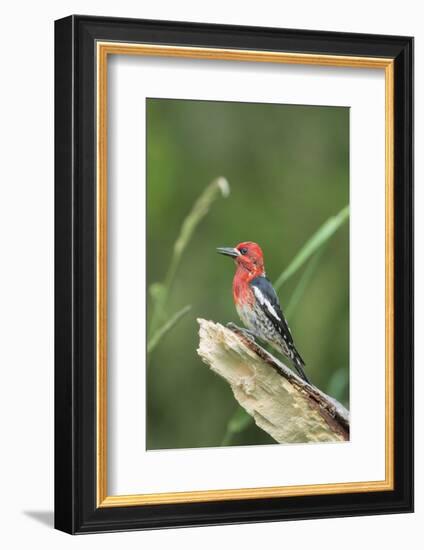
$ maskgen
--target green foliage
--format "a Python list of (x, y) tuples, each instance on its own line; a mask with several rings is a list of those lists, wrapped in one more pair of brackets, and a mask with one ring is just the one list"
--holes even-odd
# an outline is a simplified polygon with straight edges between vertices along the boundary
[(158, 344), (162, 337), (173, 328), (184, 315), (191, 309), (190, 305), (186, 306), (173, 315), (170, 320), (158, 328), (159, 323), (165, 318), (165, 307), (172, 284), (183, 254), (191, 239), (198, 225), (207, 214), (214, 201), (221, 195), (226, 198), (230, 192), (230, 188), (226, 179), (221, 177), (210, 183), (193, 205), (192, 209), (184, 220), (178, 237), (174, 244), (171, 262), (164, 283), (153, 282), (149, 288), (149, 292), (152, 299), (152, 307), (153, 313), (149, 331), (151, 335), (147, 345), (147, 354), (151, 353)]
[(180, 235), (175, 243), (174, 248), (173, 263), (178, 264), (184, 250), (188, 244), (196, 228), (200, 222), (207, 214), (213, 202), (222, 194), (223, 197), (228, 197), (230, 192), (230, 188), (226, 178), (220, 177), (212, 182), (205, 190), (197, 200), (193, 206), (191, 211), (182, 224)]
[(243, 408), (238, 407), (228, 423), (226, 433), (222, 441), (221, 446), (225, 446), (230, 444), (234, 436), (244, 430), (248, 427), (252, 420), (251, 416), (247, 414)]
[(157, 330), (149, 341), (147, 347), (147, 353), (151, 353), (157, 345), (163, 336), (173, 328), (183, 316), (191, 310), (191, 305), (187, 305), (180, 310), (171, 317), (170, 320), (163, 325)]
[(286, 307), (284, 312), (287, 319), (290, 320), (294, 314), (309, 284), (312, 280), (317, 270), (324, 250), (324, 246), (316, 252), (314, 256), (312, 256), (291, 295), (290, 301)]
[[(220, 446), (235, 409), (234, 397), (227, 384), (202, 364), (196, 352), (198, 345), (197, 316), (224, 323), (231, 321), (240, 324), (232, 299), (231, 285), (234, 272), (233, 261), (216, 253), (217, 246), (233, 246), (242, 241), (257, 241), (264, 250), (268, 278), (275, 282), (285, 273), (278, 293), (284, 312), (288, 316), (296, 344), (305, 360), (311, 378), (317, 386), (348, 406), (349, 398), (349, 240), (348, 211), (342, 211), (349, 200), (349, 114), (348, 108), (148, 99), (147, 106), (147, 281), (149, 291), (148, 316), (149, 338), (186, 304), (191, 304), (191, 311), (182, 316), (148, 356), (147, 389), (147, 449), (204, 447)], [(201, 223), (183, 230), (182, 223), (217, 172), (225, 175), (231, 183), (231, 196), (215, 203)], [(231, 425), (231, 444), (250, 445), (273, 443), (271, 439), (248, 418), (245, 426), (242, 421)], [(303, 263), (290, 267), (319, 226), (339, 212), (319, 238), (302, 253)], [(183, 233), (188, 238), (175, 267), (169, 273), (176, 242)], [(150, 331), (159, 299), (167, 313), (157, 319), (155, 332)], [(345, 382), (336, 384), (332, 378), (341, 369)], [(216, 199), (223, 193), (218, 189)]]
[(305, 244), (300, 250), (287, 268), (283, 271), (274, 284), (276, 290), (279, 290), (284, 283), (308, 260), (310, 256), (326, 243), (326, 242), (348, 218), (349, 214), (349, 206), (345, 206), (336, 216), (329, 218), (310, 239)]

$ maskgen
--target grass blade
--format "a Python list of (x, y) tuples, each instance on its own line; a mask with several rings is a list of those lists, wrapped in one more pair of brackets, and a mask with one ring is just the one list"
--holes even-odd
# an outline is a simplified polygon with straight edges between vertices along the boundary
[(240, 407), (239, 406), (232, 416), (227, 425), (226, 432), (220, 446), (225, 446), (230, 444), (234, 436), (238, 433), (243, 431), (253, 420), (253, 419), (245, 410)]
[(173, 249), (173, 253), (168, 271), (161, 287), (161, 292), (157, 294), (156, 298), (153, 305), (153, 311), (151, 324), (149, 332), (152, 334), (156, 333), (157, 327), (164, 315), (165, 305), (182, 256), (194, 233), (198, 225), (202, 221), (209, 211), (211, 206), (220, 196), (227, 197), (230, 192), (230, 187), (228, 181), (223, 177), (219, 177), (211, 182), (204, 190), (195, 202), (191, 210), (184, 220), (181, 227), (179, 235), (176, 240)]
[(317, 250), (327, 242), (349, 217), (349, 206), (346, 206), (335, 216), (328, 219), (312, 236), (303, 246), (286, 269), (282, 272), (274, 284), (274, 288), (278, 291), (281, 287)]
[(315, 273), (319, 263), (320, 258), (324, 250), (322, 246), (310, 260), (303, 273), (299, 281), (292, 294), (289, 302), (286, 308), (284, 308), (284, 312), (287, 319), (290, 319), (302, 297), (310, 281)]
[(147, 346), (147, 354), (151, 353), (158, 344), (163, 337), (178, 323), (180, 319), (190, 311), (192, 305), (187, 305), (172, 316), (170, 320), (164, 324), (161, 328), (159, 328), (149, 340)]
[(209, 184), (194, 204), (191, 211), (185, 219), (181, 227), (180, 233), (174, 245), (173, 261), (178, 263), (194, 232), (201, 220), (205, 217), (214, 201), (220, 196), (226, 197), (229, 195), (230, 189), (228, 182), (225, 178), (220, 177)]

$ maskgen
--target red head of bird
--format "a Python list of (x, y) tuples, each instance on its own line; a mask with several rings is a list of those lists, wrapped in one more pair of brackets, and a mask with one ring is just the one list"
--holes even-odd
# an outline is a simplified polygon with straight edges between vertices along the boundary
[(234, 260), (237, 267), (235, 276), (234, 277), (234, 285), (238, 282), (247, 284), (254, 279), (265, 275), (264, 258), (261, 247), (257, 244), (249, 241), (237, 244), (234, 248), (217, 248), (218, 252), (227, 256), (231, 256)]

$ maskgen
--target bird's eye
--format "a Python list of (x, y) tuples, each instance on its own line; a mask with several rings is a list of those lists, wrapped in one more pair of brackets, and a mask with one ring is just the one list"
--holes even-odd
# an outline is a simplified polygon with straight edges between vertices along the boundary
[(243, 255), (247, 254), (248, 250), (247, 248), (241, 248), (240, 251), (241, 254)]

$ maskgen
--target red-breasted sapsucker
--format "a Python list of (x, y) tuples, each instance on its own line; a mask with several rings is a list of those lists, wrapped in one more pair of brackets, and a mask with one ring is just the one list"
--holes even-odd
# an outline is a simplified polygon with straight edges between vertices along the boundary
[(233, 298), (239, 317), (247, 328), (249, 333), (268, 343), (275, 349), (292, 361), (298, 373), (306, 382), (310, 383), (304, 371), (305, 363), (296, 348), (289, 327), (281, 309), (278, 297), (271, 283), (266, 277), (265, 273), (263, 253), (259, 245), (253, 242), (242, 242), (234, 248), (218, 248), (217, 252), (235, 258), (236, 270), (233, 282)]

